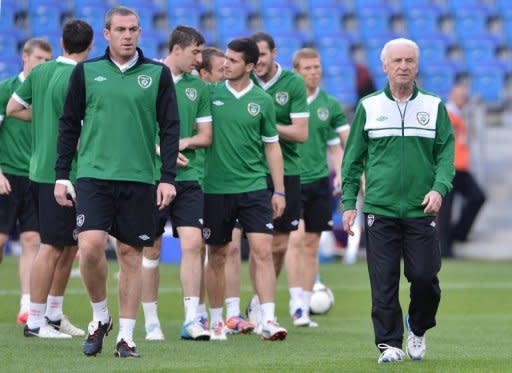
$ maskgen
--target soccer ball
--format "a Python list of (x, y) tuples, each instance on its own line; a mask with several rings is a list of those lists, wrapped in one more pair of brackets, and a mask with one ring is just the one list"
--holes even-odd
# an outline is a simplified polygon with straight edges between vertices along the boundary
[(316, 315), (327, 314), (331, 310), (335, 303), (334, 296), (331, 290), (322, 283), (316, 283), (313, 288), (313, 293), (311, 297), (310, 305), (310, 309), (311, 313)]

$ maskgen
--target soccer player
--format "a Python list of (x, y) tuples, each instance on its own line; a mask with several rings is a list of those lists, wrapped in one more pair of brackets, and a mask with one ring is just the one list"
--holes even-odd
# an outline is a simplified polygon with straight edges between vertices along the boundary
[[(236, 223), (232, 233), (232, 240), (228, 243), (228, 247), (226, 255), (225, 274), (226, 290), (226, 329), (228, 333), (238, 334), (236, 333), (249, 334), (254, 330), (255, 326), (253, 322), (247, 320), (241, 315), (240, 306), (241, 259), (240, 261), (241, 249), (241, 242), (242, 234), (239, 222)], [(223, 52), (213, 47), (203, 49), (203, 61), (199, 69), (199, 73), (203, 80), (209, 83), (215, 83), (224, 80), (224, 66), (225, 56)]]
[[(257, 289), (262, 311), (262, 338), (268, 340), (281, 340), (286, 338), (287, 331), (275, 322), (275, 274), (272, 263), (272, 219), (281, 216), (285, 206), (283, 178), (283, 164), (276, 126), (274, 109), (271, 98), (250, 80), (250, 74), (258, 60), (259, 51), (255, 42), (249, 38), (240, 38), (229, 42), (224, 67), (225, 82), (211, 86), (211, 95), (213, 126), (213, 142), (206, 152), (204, 187), (205, 193), (205, 209), (203, 234), (209, 247), (207, 271), (207, 288), (210, 307), (211, 324), (210, 331), (212, 340), (226, 340), (226, 334), (222, 316), (225, 286), (225, 261), (228, 244), (232, 239), (232, 231), (237, 218), (246, 233), (254, 258)], [(269, 168), (275, 188), (273, 195), (266, 185), (266, 174)]]
[[(145, 318), (146, 340), (160, 340), (164, 339), (157, 313), (157, 302), (159, 279), (159, 261), (161, 250), (162, 236), (167, 219), (171, 219), (174, 235), (179, 238), (182, 252), (180, 274), (184, 299), (185, 319), (181, 329), (181, 339), (209, 340), (209, 331), (196, 317), (199, 301), (203, 267), (201, 252), (203, 244), (202, 234), (203, 208), (203, 194), (199, 181), (198, 169), (204, 169), (204, 158), (196, 160), (196, 149), (206, 147), (211, 143), (212, 133), (209, 93), (206, 84), (198, 77), (191, 73), (201, 60), (201, 54), (205, 41), (203, 36), (193, 27), (179, 25), (171, 32), (169, 44), (169, 54), (162, 62), (170, 68), (175, 86), (180, 118), (180, 153), (188, 160), (188, 164), (177, 169), (176, 183), (177, 195), (168, 208), (160, 211), (154, 246), (144, 248), (142, 262), (142, 302)], [(158, 175), (160, 163), (157, 162)]]
[[(306, 84), (308, 94), (309, 114), (309, 135), (307, 141), (298, 146), (299, 154), (301, 159), (300, 168), (301, 190), (302, 197), (301, 204), (301, 217), (298, 230), (291, 232), (286, 258), (286, 266), (290, 296), (290, 312), (295, 326), (318, 326), (309, 318), (309, 306), (314, 285), (318, 270), (318, 250), (321, 232), (332, 229), (332, 190), (341, 191), (341, 163), (343, 152), (340, 144), (342, 139), (346, 140), (349, 128), (345, 114), (339, 102), (319, 87), (322, 75), (321, 61), (318, 52), (310, 48), (304, 48), (296, 52), (293, 59), (294, 71), (301, 75)], [(326, 156), (327, 150), (330, 155), (335, 173), (333, 189), (329, 183), (329, 171)]]
[[(273, 256), (273, 261), (277, 278), (283, 265), (290, 232), (298, 229), (300, 214), (300, 203), (301, 199), (300, 184), (300, 170), (298, 148), (298, 143), (303, 143), (308, 138), (308, 121), (309, 113), (307, 103), (307, 92), (303, 79), (290, 71), (284, 70), (275, 60), (277, 51), (274, 40), (269, 34), (262, 32), (257, 32), (250, 37), (258, 44), (260, 55), (254, 70), (254, 81), (269, 94), (274, 102), (279, 139), (284, 159), (284, 179), (286, 194), (286, 208), (282, 216), (274, 221)], [(258, 323), (258, 298), (254, 296), (248, 308), (248, 315), (251, 321)], [(254, 286), (258, 287), (254, 282), (254, 268), (251, 256), (250, 265), (250, 271)]]
[[(41, 240), (41, 245), (32, 266), (30, 292), (30, 312), (24, 331), (25, 337), (36, 336), (46, 338), (61, 338), (85, 335), (84, 331), (73, 326), (62, 312), (63, 295), (77, 251), (75, 225), (75, 211), (71, 208), (64, 208), (58, 205), (52, 195), (56, 178), (54, 168), (55, 164), (58, 122), (62, 110), (71, 72), (76, 63), (86, 58), (92, 46), (93, 31), (90, 25), (80, 20), (71, 20), (64, 25), (62, 33), (62, 45), (65, 53), (55, 60), (36, 67), (22, 85), (18, 88), (8, 104), (8, 111), (13, 109), (22, 115), (32, 103), (33, 148), (30, 163), (30, 179), (33, 185), (39, 217), (39, 225)], [(51, 283), (60, 277), (57, 286)], [(61, 333), (50, 330), (51, 325)]]
[(8, 235), (18, 222), (21, 231), (20, 236), (22, 251), (19, 260), (19, 276), (21, 293), (20, 308), (16, 321), (19, 325), (23, 325), (27, 322), (30, 300), (30, 275), (32, 263), (37, 253), (40, 242), (37, 214), (35, 203), (32, 195), (29, 177), (29, 166), (31, 153), (32, 137), (31, 126), (13, 117), (5, 116), (6, 107), (10, 97), (28, 76), (34, 67), (51, 59), (52, 55), (52, 48), (46, 40), (34, 38), (25, 42), (22, 53), (23, 71), (16, 76), (0, 82), (0, 263), (8, 239)]
[[(120, 267), (118, 287), (119, 301), (119, 330), (114, 354), (119, 357), (139, 357), (133, 337), (137, 311), (141, 300), (142, 248), (152, 245), (156, 226), (157, 206), (163, 210), (176, 195), (174, 183), (179, 141), (179, 121), (174, 86), (169, 69), (164, 65), (146, 58), (137, 46), (141, 31), (139, 17), (132, 9), (120, 6), (111, 9), (105, 14), (104, 35), (108, 42), (108, 48), (103, 56), (78, 64), (71, 75), (70, 85), (60, 122), (57, 150), (55, 196), (60, 205), (72, 205), (65, 195), (74, 193), (69, 174), (72, 159), (77, 151), (78, 139), (76, 210), (81, 274), (91, 302), (93, 315), (83, 347), (84, 355), (93, 356), (102, 351), (104, 337), (113, 327), (107, 303), (107, 263), (104, 252), (108, 233), (117, 238), (117, 255)], [(154, 177), (156, 122), (159, 128), (162, 165), (160, 182), (155, 192)]]

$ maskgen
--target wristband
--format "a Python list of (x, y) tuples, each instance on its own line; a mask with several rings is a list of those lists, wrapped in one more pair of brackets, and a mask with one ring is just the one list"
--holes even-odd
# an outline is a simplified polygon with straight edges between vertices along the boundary
[(283, 192), (274, 191), (274, 193), (272, 194), (277, 195), (283, 197), (284, 197), (287, 195)]

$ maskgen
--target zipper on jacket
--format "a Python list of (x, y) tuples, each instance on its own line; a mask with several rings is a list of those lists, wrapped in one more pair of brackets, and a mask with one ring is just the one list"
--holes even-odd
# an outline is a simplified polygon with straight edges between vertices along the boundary
[(409, 101), (406, 102), (403, 113), (402, 112), (399, 102), (395, 100), (395, 102), (399, 111), (401, 119), (401, 159), (401, 163), (402, 167), (400, 169), (400, 201), (399, 205), (400, 217), (403, 218), (404, 216), (404, 211), (406, 210), (405, 206), (406, 202), (406, 198), (404, 195), (405, 186), (404, 185), (404, 177), (403, 173), (405, 161), (404, 138), (404, 124), (405, 126), (404, 120), (407, 107)]

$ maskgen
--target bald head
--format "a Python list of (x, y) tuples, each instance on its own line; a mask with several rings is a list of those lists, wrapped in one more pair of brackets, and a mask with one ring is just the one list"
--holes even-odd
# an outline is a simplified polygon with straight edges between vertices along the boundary
[(464, 107), (467, 102), (468, 98), (467, 88), (465, 85), (461, 84), (456, 84), (452, 89), (449, 96), (449, 101), (453, 103), (457, 108), (461, 109)]

